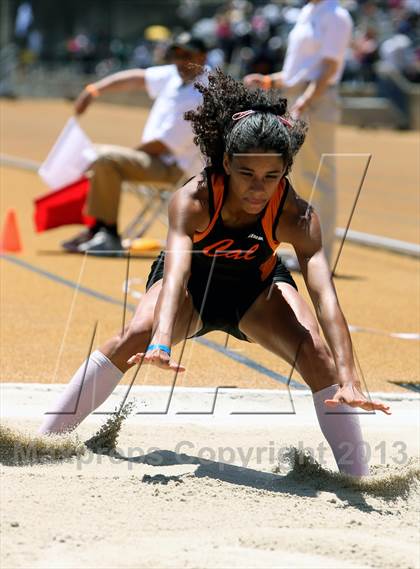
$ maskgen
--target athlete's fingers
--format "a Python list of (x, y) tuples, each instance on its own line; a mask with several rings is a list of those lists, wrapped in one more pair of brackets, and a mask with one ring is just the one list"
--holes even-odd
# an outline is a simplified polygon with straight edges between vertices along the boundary
[(342, 402), (338, 399), (328, 399), (323, 402), (329, 407), (333, 408), (344, 403), (352, 407), (352, 408), (359, 407), (367, 411), (371, 411), (378, 410), (388, 415), (392, 414), (389, 406), (379, 402), (375, 401), (371, 401), (358, 399), (350, 401), (346, 401), (344, 397)]
[(183, 372), (185, 371), (185, 367), (180, 365), (173, 361), (167, 358), (166, 353), (165, 355), (166, 357), (157, 357), (153, 359), (152, 364), (155, 365), (161, 369), (168, 370)]
[[(128, 364), (140, 363), (142, 360), (146, 363), (154, 363), (161, 360), (161, 356), (158, 350), (155, 351), (143, 353), (138, 353), (130, 357), (127, 361)], [(162, 360), (163, 362), (168, 361), (170, 361), (165, 359), (166, 360)]]
[(384, 404), (378, 401), (371, 401), (364, 397), (362, 398), (356, 398), (352, 400), (349, 404), (353, 407), (360, 407), (366, 410), (380, 410), (386, 413), (390, 409), (389, 405)]
[(142, 353), (137, 353), (129, 358), (126, 362), (130, 365), (142, 362), (149, 364), (154, 362), (159, 359), (159, 356), (155, 355), (156, 354)]
[(324, 400), (324, 402), (327, 406), (331, 407), (335, 407), (341, 404), (340, 401), (333, 399), (326, 399), (328, 400)]
[(335, 407), (341, 404), (346, 403), (346, 397), (343, 395), (341, 390), (340, 390), (335, 393), (335, 394), (332, 399), (323, 400), (325, 404), (331, 407)]
[(158, 354), (149, 354), (139, 353), (130, 357), (127, 361), (128, 365), (138, 364), (142, 362), (146, 364), (150, 364), (165, 370), (177, 371), (181, 373), (187, 369), (185, 367), (174, 362), (168, 359), (164, 359)]
[(138, 363), (141, 361), (145, 354), (143, 353), (137, 353), (129, 358), (126, 362), (130, 365)]
[(390, 406), (380, 402), (376, 401), (365, 401), (363, 405), (362, 406), (363, 409), (371, 411), (377, 410), (382, 412), (388, 415), (391, 415), (392, 413), (390, 409)]
[(368, 403), (367, 399), (355, 398), (354, 399), (344, 400), (344, 402), (353, 407), (362, 407)]
[(181, 373), (185, 371), (186, 369), (184, 366), (180, 365), (175, 362), (170, 361), (169, 364), (169, 368), (172, 370), (177, 371)]
[(324, 400), (325, 404), (326, 404), (332, 407), (335, 407), (342, 404), (346, 404), (353, 407), (361, 406), (367, 403), (367, 400), (363, 399), (358, 399), (342, 396), (336, 396), (332, 399)]

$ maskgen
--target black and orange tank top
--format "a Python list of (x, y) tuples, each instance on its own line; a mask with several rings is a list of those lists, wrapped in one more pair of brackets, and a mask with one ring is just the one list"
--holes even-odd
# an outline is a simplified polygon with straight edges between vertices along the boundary
[(275, 232), (287, 195), (289, 187), (288, 179), (283, 178), (257, 221), (245, 227), (233, 228), (225, 226), (221, 214), (222, 208), (227, 196), (227, 178), (222, 175), (215, 175), (206, 169), (208, 189), (210, 222), (204, 231), (195, 233), (193, 240), (193, 246), (192, 265), (194, 273), (198, 272), (207, 275), (211, 272), (214, 278), (239, 281), (265, 281), (274, 270), (277, 262), (275, 251), (280, 243), (276, 239)]

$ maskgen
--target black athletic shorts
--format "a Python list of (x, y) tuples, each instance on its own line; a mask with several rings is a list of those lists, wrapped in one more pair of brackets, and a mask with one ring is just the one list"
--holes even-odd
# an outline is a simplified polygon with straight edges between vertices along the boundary
[[(193, 270), (188, 283), (188, 288), (195, 308), (201, 316), (203, 327), (193, 336), (201, 336), (215, 330), (223, 331), (241, 340), (247, 341), (247, 337), (239, 330), (239, 322), (247, 311), (262, 292), (267, 289), (275, 282), (284, 282), (289, 284), (297, 290), (297, 286), (289, 271), (282, 263), (280, 259), (278, 259), (275, 269), (264, 282), (254, 279), (235, 279), (214, 277), (208, 286), (205, 278), (200, 275), (196, 275)], [(164, 266), (164, 252), (161, 252), (152, 265), (146, 285), (146, 291), (154, 284), (163, 278)]]

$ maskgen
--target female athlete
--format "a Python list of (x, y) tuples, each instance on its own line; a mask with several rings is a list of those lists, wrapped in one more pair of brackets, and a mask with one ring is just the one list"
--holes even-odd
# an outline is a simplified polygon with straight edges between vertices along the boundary
[[(164, 369), (184, 371), (183, 367), (171, 359), (171, 347), (184, 339), (220, 329), (244, 341), (255, 342), (295, 366), (311, 390), (321, 429), (331, 447), (340, 470), (355, 477), (369, 474), (358, 416), (352, 409), (379, 410), (389, 414), (389, 407), (379, 402), (368, 401), (362, 392), (354, 361), (349, 330), (339, 304), (329, 268), (323, 251), (319, 219), (313, 210), (293, 189), (287, 177), (296, 154), (304, 141), (306, 127), (302, 121), (292, 121), (287, 114), (287, 102), (273, 92), (251, 91), (220, 71), (209, 76), (209, 85), (198, 87), (203, 96), (203, 105), (185, 116), (191, 121), (198, 144), (209, 165), (203, 172), (174, 193), (169, 209), (169, 228), (166, 252), (162, 252), (153, 264), (146, 287), (147, 292), (140, 302), (134, 317), (122, 335), (118, 334), (93, 353), (72, 378), (52, 413), (48, 414), (40, 429), (41, 433), (62, 432), (73, 428), (108, 397), (128, 369), (137, 363), (149, 363)], [(317, 320), (297, 289), (294, 280), (274, 252), (282, 241), (292, 244), (296, 252), (304, 279), (326, 342), (320, 336)], [(76, 414), (64, 414), (77, 406)]]

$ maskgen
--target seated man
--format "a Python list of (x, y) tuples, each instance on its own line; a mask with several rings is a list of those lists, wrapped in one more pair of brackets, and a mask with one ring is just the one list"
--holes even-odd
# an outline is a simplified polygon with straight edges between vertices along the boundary
[(184, 33), (176, 40), (171, 48), (174, 64), (140, 69), (133, 69), (116, 73), (86, 87), (76, 100), (75, 107), (76, 114), (82, 114), (95, 98), (106, 92), (118, 92), (144, 88), (155, 101), (145, 126), (140, 146), (135, 149), (111, 145), (98, 146), (99, 157), (91, 166), (92, 176), (86, 207), (86, 214), (97, 219), (95, 226), (84, 231), (71, 240), (61, 243), (64, 249), (74, 252), (112, 251), (122, 249), (117, 229), (117, 221), (122, 181), (131, 181), (175, 184), (182, 178), (191, 177), (200, 172), (203, 166), (199, 150), (194, 144), (190, 122), (184, 121), (184, 113), (197, 107), (201, 102), (201, 95), (194, 86), (195, 81), (205, 80), (204, 67), (206, 56), (206, 47), (202, 41)]

